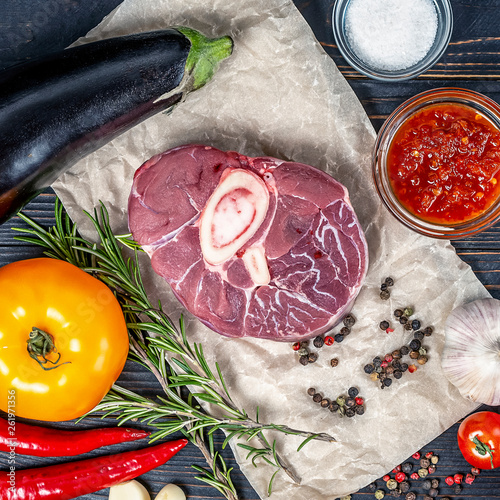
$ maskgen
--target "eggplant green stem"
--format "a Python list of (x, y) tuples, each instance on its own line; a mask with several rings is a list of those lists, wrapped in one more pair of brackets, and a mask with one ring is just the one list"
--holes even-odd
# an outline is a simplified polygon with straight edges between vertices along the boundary
[(229, 36), (225, 36), (214, 39), (209, 39), (197, 31), (186, 27), (180, 27), (176, 29), (189, 39), (192, 46), (186, 61), (185, 70), (190, 75), (193, 80), (193, 91), (206, 84), (213, 76), (218, 67), (220, 62), (228, 57), (232, 54), (233, 46), (233, 41)]

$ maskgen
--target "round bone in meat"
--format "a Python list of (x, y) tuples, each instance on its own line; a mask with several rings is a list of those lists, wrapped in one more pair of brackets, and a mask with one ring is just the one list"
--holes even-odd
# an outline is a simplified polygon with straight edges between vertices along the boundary
[(266, 157), (254, 158), (201, 145), (187, 145), (172, 149), (150, 159), (137, 170), (129, 200), (129, 225), (134, 238), (150, 256), (153, 269), (167, 281), (182, 304), (202, 322), (218, 333), (232, 337), (252, 337), (291, 342), (318, 336), (336, 325), (351, 308), (364, 280), (368, 265), (368, 252), (364, 234), (350, 203), (346, 188), (321, 170), (308, 165)]

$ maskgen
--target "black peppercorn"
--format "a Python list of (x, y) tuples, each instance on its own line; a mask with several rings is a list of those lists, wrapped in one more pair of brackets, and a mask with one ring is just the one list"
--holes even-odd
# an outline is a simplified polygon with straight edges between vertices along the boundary
[(314, 402), (319, 403), (321, 402), (323, 398), (322, 398), (321, 394), (317, 393), (315, 395), (314, 393), (313, 400)]
[(344, 335), (340, 333), (339, 333), (334, 336), (334, 338), (335, 342), (339, 343), (343, 341), (344, 339)]
[(313, 363), (317, 361), (318, 357), (319, 356), (315, 353), (309, 353), (308, 357), (308, 361), (309, 363)]
[(364, 405), (356, 405), (354, 409), (357, 415), (363, 415), (365, 411)]
[(413, 330), (419, 330), (421, 326), (421, 322), (417, 319), (414, 319), (411, 323)]
[(344, 335), (344, 337), (350, 334), (351, 333), (351, 329), (348, 327), (345, 326), (341, 328), (340, 333), (340, 334)]
[(412, 471), (413, 467), (413, 463), (409, 462), (405, 462), (404, 464), (403, 462), (401, 469), (404, 473), (408, 474)]
[(303, 365), (305, 366), (306, 365), (309, 363), (309, 359), (308, 355), (301, 355), (299, 358), (299, 362)]
[(380, 366), (382, 362), (382, 359), (378, 356), (374, 358), (373, 359), (372, 361), (375, 367)]
[(396, 309), (394, 312), (394, 316), (395, 318), (399, 318), (404, 315), (403, 310), (400, 309)]
[(410, 485), (408, 481), (402, 481), (399, 486), (399, 490), (400, 489), (402, 493), (405, 493), (409, 491), (410, 487)]
[(408, 322), (404, 325), (404, 329), (407, 331), (411, 331), (413, 330), (410, 322)]
[(434, 488), (431, 488), (428, 493), (431, 498), (435, 498), (437, 497), (439, 493), (438, 489)]
[(408, 346), (405, 345), (400, 348), (400, 351), (403, 356), (408, 354), (410, 350)]
[(313, 396), (314, 396), (316, 392), (314, 388), (309, 388), (307, 391), (308, 395)]
[(426, 327), (423, 331), (423, 332), (425, 336), (429, 336), (432, 335), (433, 331), (433, 328), (431, 327)]
[(431, 481), (426, 479), (422, 483), (422, 488), (425, 490), (430, 490), (431, 488)]
[(380, 322), (379, 326), (381, 330), (387, 330), (390, 326), (389, 322), (385, 320), (384, 320)]
[(355, 414), (355, 410), (352, 408), (347, 407), (345, 411), (345, 415), (348, 417), (353, 417)]
[(339, 362), (338, 358), (332, 358), (330, 362), (330, 364), (333, 368), (334, 367), (338, 366)]
[(424, 333), (422, 331), (418, 330), (414, 332), (414, 338), (420, 340), (418, 341), (422, 341), (424, 337)]
[(326, 408), (329, 406), (330, 402), (331, 401), (327, 398), (323, 398), (320, 402), (321, 407)]
[(401, 351), (399, 350), (394, 350), (392, 353), (393, 360), (399, 360), (402, 356)]
[(350, 328), (351, 327), (355, 324), (356, 320), (354, 316), (351, 314), (347, 314), (343, 319), (343, 323), (346, 327)]
[(439, 486), (439, 479), (435, 478), (431, 480), (431, 487), (437, 489)]
[(397, 498), (399, 498), (401, 495), (402, 494), (400, 489), (398, 487), (397, 489), (391, 490), (389, 494), (390, 494), (390, 496)]
[(453, 488), (454, 492), (454, 494), (459, 495), (460, 495), (463, 489), (463, 486), (459, 484), (455, 484)]
[(401, 372), (404, 372), (408, 370), (408, 364), (406, 363), (401, 363), (401, 369), (400, 367)]
[(364, 366), (364, 369), (365, 373), (369, 374), (373, 373), (373, 372), (375, 368), (373, 364), (368, 364)]
[(388, 285), (386, 283), (382, 283), (380, 287), (380, 290), (384, 291), (388, 289)]
[(376, 482), (374, 482), (370, 483), (367, 487), (367, 489), (371, 492), (375, 492), (377, 488)]
[(391, 277), (387, 277), (384, 282), (388, 286), (393, 286), (394, 284), (394, 279)]
[(412, 492), (408, 492), (405, 497), (405, 500), (416, 500), (417, 496), (416, 493)]
[(420, 466), (427, 469), (430, 465), (430, 461), (429, 459), (424, 457), (420, 459)]
[(419, 351), (417, 350), (421, 347), (421, 343), (420, 340), (416, 339), (414, 339), (410, 341), (409, 346), (411, 350), (414, 350)]
[(314, 339), (313, 344), (316, 348), (320, 348), (323, 347), (324, 343), (324, 339), (320, 336), (318, 336)]
[(401, 325), (402, 323), (403, 325), (407, 323), (408, 321), (408, 320), (407, 316), (403, 315), (399, 317), (399, 321)]
[(359, 394), (359, 390), (355, 387), (350, 387), (348, 390), (348, 394), (351, 398), (355, 398)]
[(398, 370), (395, 370), (393, 374), (394, 378), (399, 380), (400, 379), (402, 378), (402, 371)]
[(419, 351), (415, 350), (414, 350), (410, 352), (409, 355), (411, 359), (417, 359), (420, 355)]
[(355, 399), (351, 397), (350, 397), (346, 399), (345, 405), (350, 408), (353, 408), (356, 404)]
[(383, 380), (383, 384), (385, 387), (389, 387), (392, 383), (392, 379), (390, 378), (386, 378)]
[(384, 290), (380, 292), (380, 298), (383, 300), (388, 300), (390, 297), (390, 292), (388, 290)]
[(336, 401), (332, 401), (328, 407), (331, 412), (336, 412), (339, 408), (340, 406)]

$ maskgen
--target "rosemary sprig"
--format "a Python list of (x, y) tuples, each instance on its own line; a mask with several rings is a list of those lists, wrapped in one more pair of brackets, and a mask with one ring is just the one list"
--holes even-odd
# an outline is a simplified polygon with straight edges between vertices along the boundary
[[(31, 228), (13, 228), (23, 234), (15, 239), (44, 247), (46, 256), (70, 262), (104, 282), (116, 295), (122, 306), (129, 330), (130, 346), (130, 358), (140, 363), (153, 373), (162, 387), (163, 395), (158, 395), (155, 401), (123, 388), (115, 384), (99, 405), (91, 413), (100, 412), (104, 417), (114, 415), (121, 424), (135, 418), (155, 428), (150, 438), (154, 441), (180, 431), (201, 450), (210, 469), (193, 466), (201, 475), (198, 479), (216, 488), (229, 500), (237, 500), (237, 493), (230, 476), (231, 471), (215, 448), (213, 433), (221, 429), (226, 435), (222, 448), (233, 438), (245, 441), (237, 445), (246, 450), (254, 465), (259, 460), (276, 468), (269, 483), (269, 495), (276, 475), (282, 469), (296, 482), (300, 480), (277, 451), (275, 440), (270, 445), (263, 432), (269, 430), (301, 436), (304, 440), (299, 449), (311, 440), (335, 441), (334, 437), (323, 433), (317, 434), (290, 428), (286, 425), (260, 422), (258, 416), (252, 418), (234, 403), (227, 389), (220, 367), (215, 363), (215, 374), (206, 361), (201, 344), (189, 344), (181, 317), (178, 329), (163, 310), (160, 302), (156, 306), (150, 302), (143, 283), (139, 266), (140, 246), (127, 235), (117, 236), (113, 234), (106, 209), (103, 204), (93, 215), (88, 214), (98, 237), (98, 244), (79, 237), (76, 225), (71, 222), (60, 203), (56, 200), (55, 215), (56, 225), (47, 230), (23, 214), (18, 214)], [(199, 404), (200, 400), (218, 409), (212, 414)], [(133, 257), (124, 257), (125, 251), (132, 252)], [(256, 441), (260, 446), (254, 446), (251, 441)]]

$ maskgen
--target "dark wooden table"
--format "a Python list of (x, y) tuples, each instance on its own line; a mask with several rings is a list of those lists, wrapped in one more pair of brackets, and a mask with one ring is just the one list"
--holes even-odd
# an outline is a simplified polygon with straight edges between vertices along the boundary
[[(412, 81), (400, 83), (382, 83), (363, 77), (347, 65), (336, 47), (331, 29), (331, 13), (334, 0), (294, 0), (297, 6), (314, 31), (317, 38), (345, 76), (362, 103), (377, 131), (385, 119), (404, 100), (424, 90), (446, 86), (453, 86), (472, 89), (483, 93), (500, 103), (500, 0), (452, 0), (454, 15), (454, 29), (450, 45), (442, 59), (428, 72)], [(100, 22), (103, 17), (119, 4), (121, 0), (3, 0), (0, 4), (0, 69), (19, 62), (66, 46)], [(470, 467), (461, 455), (456, 442), (457, 423), (424, 448), (423, 452), (432, 451), (441, 457), (435, 477), (440, 480), (440, 495), (456, 499), (471, 498), (485, 500), (500, 499), (500, 470), (484, 471), (472, 485), (465, 485), (462, 495), (454, 495), (444, 483), (444, 478), (452, 473), (469, 473)], [(458, 255), (473, 268), (478, 277), (495, 298), (500, 298), (500, 224), (480, 234), (454, 243)], [(143, 476), (144, 482), (154, 494), (167, 482), (175, 482), (183, 487), (189, 498), (223, 499), (220, 493), (196, 480), (192, 464), (205, 465), (202, 455), (195, 446), (188, 446), (182, 453), (172, 459), (169, 464)], [(20, 259), (41, 256), (41, 249), (14, 241), (12, 227), (24, 226), (18, 217), (0, 227), (0, 266)], [(25, 213), (40, 223), (49, 226), (54, 223), (53, 212), (55, 194), (49, 189), (28, 205)], [(128, 363), (120, 379), (122, 385), (148, 392), (152, 382), (148, 374)], [(222, 452), (230, 466), (234, 466), (233, 478), (242, 500), (257, 500), (257, 495), (240, 472), (228, 449)], [(47, 463), (46, 459), (19, 458), (17, 467), (38, 466)], [(367, 488), (353, 495), (353, 500), (373, 498), (373, 494)], [(95, 500), (107, 498), (108, 490), (80, 498)], [(95, 419), (88, 419), (79, 425), (90, 427), (103, 424)], [(0, 468), (7, 469), (7, 455), (0, 453)], [(413, 489), (423, 498), (422, 481), (417, 481)], [(483, 409), (500, 412), (498, 407)], [(384, 486), (380, 479), (376, 485)]]

